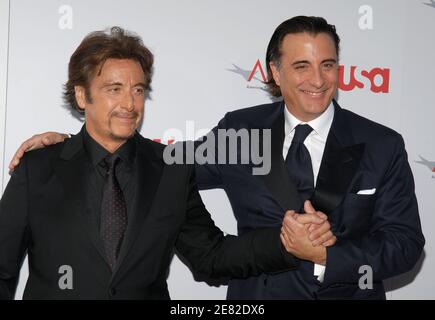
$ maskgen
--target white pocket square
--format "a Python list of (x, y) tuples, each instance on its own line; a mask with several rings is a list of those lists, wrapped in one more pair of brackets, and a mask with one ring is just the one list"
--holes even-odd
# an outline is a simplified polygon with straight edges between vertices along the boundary
[(376, 188), (371, 189), (361, 190), (356, 193), (359, 195), (371, 195), (375, 194), (376, 190)]

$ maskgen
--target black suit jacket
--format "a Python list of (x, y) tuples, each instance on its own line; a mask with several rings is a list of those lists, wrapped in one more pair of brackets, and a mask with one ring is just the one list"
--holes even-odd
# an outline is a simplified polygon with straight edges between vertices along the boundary
[[(338, 240), (335, 245), (327, 249), (327, 260), (324, 282), (320, 283), (313, 275), (313, 263), (301, 260), (298, 269), (278, 274), (265, 274), (247, 279), (230, 281), (228, 291), (228, 299), (301, 299), (332, 298), (351, 299), (386, 298), (382, 280), (410, 270), (418, 259), (425, 242), (422, 234), (412, 174), (408, 162), (403, 140), (399, 134), (390, 129), (343, 109), (334, 101), (335, 113), (331, 129), (328, 136), (312, 202), (315, 208), (326, 213)], [(301, 206), (301, 201), (294, 185), (288, 176), (282, 155), (284, 136), (284, 102), (278, 102), (230, 112), (222, 119), (209, 137), (218, 136), (217, 129), (271, 129), (271, 172), (262, 176), (252, 176), (253, 161), (246, 165), (196, 165), (197, 179), (200, 189), (223, 188), (229, 197), (238, 225), (239, 235), (257, 228), (279, 226), (285, 211), (291, 209), (298, 210)], [(360, 279), (366, 274), (364, 266), (371, 266), (373, 273), (373, 289), (362, 290), (359, 286)], [(373, 195), (361, 195), (357, 191), (377, 189)], [(215, 158), (219, 150), (215, 150)]]
[[(200, 198), (195, 181), (193, 166), (183, 165), (166, 165), (162, 158), (164, 146), (135, 134), (136, 149), (137, 188), (134, 198), (132, 218), (129, 222), (116, 267), (112, 273), (106, 261), (103, 246), (100, 239), (94, 210), (99, 210), (89, 205), (86, 178), (92, 170), (90, 161), (83, 148), (82, 132), (63, 143), (27, 153), (11, 178), (0, 203), (0, 298), (7, 299), (13, 298), (22, 261), (27, 251), (29, 260), (29, 275), (24, 294), (24, 299), (169, 299), (166, 280), (174, 247), (186, 258), (195, 271), (209, 277), (246, 277), (266, 270), (275, 271), (290, 268), (294, 260), (283, 252), (279, 237), (279, 228), (263, 229), (238, 238), (224, 235), (213, 223)], [(69, 266), (72, 271), (72, 288), (63, 289), (59, 286), (63, 273), (61, 266)]]

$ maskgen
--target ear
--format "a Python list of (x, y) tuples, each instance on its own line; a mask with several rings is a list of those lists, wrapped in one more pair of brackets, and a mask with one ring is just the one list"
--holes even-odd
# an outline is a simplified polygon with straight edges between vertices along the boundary
[(79, 108), (85, 110), (86, 108), (86, 99), (85, 88), (82, 86), (74, 86), (75, 96)]
[(270, 62), (269, 65), (272, 72), (272, 75), (275, 82), (279, 87), (280, 85), (280, 76), (278, 68), (275, 64), (274, 62)]

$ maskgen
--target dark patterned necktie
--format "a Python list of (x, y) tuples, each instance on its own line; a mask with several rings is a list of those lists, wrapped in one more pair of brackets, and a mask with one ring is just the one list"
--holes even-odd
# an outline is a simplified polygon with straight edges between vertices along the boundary
[[(288, 173), (292, 182), (294, 183), (303, 202), (311, 197), (314, 191), (314, 180), (312, 164), (310, 155), (304, 143), (305, 139), (313, 129), (308, 124), (302, 125), (301, 124), (296, 126), (294, 136), (285, 161)], [(302, 209), (303, 211), (303, 204)]]
[(124, 236), (127, 225), (127, 209), (125, 199), (116, 177), (116, 167), (119, 163), (121, 159), (117, 154), (111, 154), (104, 159), (107, 168), (106, 179), (103, 189), (101, 208), (100, 237), (103, 241), (107, 258), (110, 266), (113, 272)]

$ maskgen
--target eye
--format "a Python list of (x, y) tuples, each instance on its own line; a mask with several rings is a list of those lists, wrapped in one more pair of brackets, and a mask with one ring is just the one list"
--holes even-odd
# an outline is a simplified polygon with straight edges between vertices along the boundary
[(139, 94), (144, 94), (145, 91), (143, 87), (137, 87), (135, 88), (134, 89), (134, 93)]
[(307, 68), (307, 65), (301, 64), (303, 65), (296, 65), (295, 69), (298, 70), (303, 70)]
[(335, 67), (335, 63), (329, 62), (330, 63), (326, 63), (322, 66), (324, 66), (324, 68), (329, 69), (331, 69)]
[(116, 86), (117, 87), (109, 87), (108, 90), (109, 93), (116, 93), (120, 92), (121, 88)]

